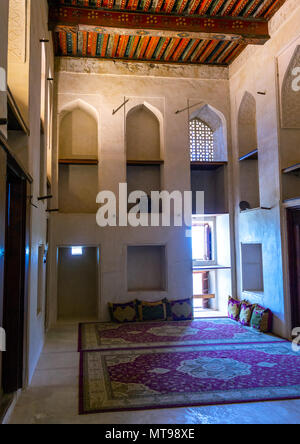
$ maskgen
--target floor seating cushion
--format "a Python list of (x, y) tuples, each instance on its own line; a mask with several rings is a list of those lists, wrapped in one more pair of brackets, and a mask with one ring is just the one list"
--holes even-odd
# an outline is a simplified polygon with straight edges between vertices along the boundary
[(122, 323), (127, 322), (134, 322), (138, 320), (137, 312), (136, 303), (137, 302), (133, 301), (132, 302), (121, 304), (108, 303), (111, 320), (114, 322)]
[(249, 327), (250, 325), (252, 314), (254, 306), (246, 301), (242, 301), (240, 309), (239, 320), (240, 323), (244, 326), (245, 326)]
[(169, 301), (169, 305), (171, 314), (171, 320), (176, 321), (189, 320), (193, 320), (193, 300), (189, 298), (190, 299), (188, 299)]
[(141, 321), (164, 321), (167, 319), (167, 315), (166, 302), (164, 301), (153, 302), (137, 301), (138, 313), (140, 322)]
[(264, 333), (268, 332), (272, 330), (272, 313), (269, 309), (265, 309), (265, 308), (257, 304), (254, 307), (250, 323), (250, 326), (255, 329), (259, 331)]
[(228, 317), (233, 320), (238, 321), (239, 321), (239, 319), (241, 308), (241, 302), (231, 297), (229, 297), (228, 304)]

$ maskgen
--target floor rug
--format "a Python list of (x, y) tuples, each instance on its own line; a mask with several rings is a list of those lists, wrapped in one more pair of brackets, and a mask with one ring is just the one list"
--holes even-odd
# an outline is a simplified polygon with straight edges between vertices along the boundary
[(293, 352), (290, 343), (215, 345), (180, 348), (176, 347), (151, 349), (81, 352), (80, 377), (80, 414), (114, 411), (208, 405), (300, 398), (300, 352)]
[(214, 319), (210, 318), (191, 321), (171, 322), (144, 322), (120, 324), (114, 323), (87, 323), (79, 325), (79, 351), (96, 350), (104, 350), (153, 347), (201, 345), (205, 344), (226, 343), (276, 342), (283, 340), (271, 335), (267, 335), (256, 331), (252, 328), (244, 327), (238, 323), (227, 318), (222, 318)]

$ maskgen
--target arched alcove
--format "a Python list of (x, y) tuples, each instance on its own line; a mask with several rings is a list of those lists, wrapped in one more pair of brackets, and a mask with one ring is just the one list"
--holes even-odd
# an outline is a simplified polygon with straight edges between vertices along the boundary
[(82, 158), (87, 159), (98, 159), (98, 125), (94, 116), (80, 105), (76, 105), (74, 109), (64, 112), (60, 122), (59, 143), (60, 159), (78, 159)]
[(282, 181), (283, 200), (299, 198), (300, 194), (300, 178), (299, 174), (300, 168), (300, 154), (299, 150), (300, 130), (300, 46), (297, 46), (288, 65), (283, 81), (281, 93), (281, 115), (282, 119), (281, 138), (281, 155), (282, 165), (284, 169)]
[(154, 113), (146, 106), (142, 104), (129, 111), (126, 120), (126, 136), (127, 158), (129, 160), (142, 160), (149, 161), (160, 160), (161, 156), (161, 145), (160, 122)]
[(59, 207), (61, 212), (68, 213), (97, 213), (96, 197), (98, 192), (98, 124), (97, 112), (88, 104), (79, 100), (70, 104), (63, 109), (60, 114), (59, 131)]
[(227, 161), (228, 157), (227, 150), (227, 140), (226, 121), (222, 113), (221, 113), (208, 104), (205, 104), (190, 114), (189, 125), (189, 143), (191, 166), (191, 187), (193, 194), (193, 214), (199, 214), (200, 209), (196, 209), (196, 191), (204, 191), (204, 214), (222, 214), (228, 212), (227, 191), (228, 187), (227, 178)]
[(200, 121), (205, 125), (212, 131), (213, 141), (213, 156), (212, 160), (216, 162), (223, 162), (227, 161), (228, 157), (227, 150), (227, 134), (226, 121), (224, 117), (221, 113), (211, 106), (206, 104), (199, 109), (193, 112), (190, 116), (190, 126), (192, 121)]
[(248, 92), (245, 92), (240, 105), (238, 115), (238, 145), (239, 159), (240, 181), (239, 185), (240, 193), (240, 202), (247, 202), (246, 207), (251, 208), (258, 208), (260, 204), (259, 175), (258, 145), (257, 136), (256, 102), (254, 96)]
[(256, 112), (256, 102), (254, 97), (248, 92), (246, 92), (243, 97), (239, 110), (238, 117), (238, 129), (239, 151), (239, 157), (242, 157), (257, 149), (257, 135)]
[(281, 104), (282, 102), (282, 124), (283, 128), (292, 129), (300, 129), (300, 93), (299, 89), (300, 81), (297, 82), (297, 76), (299, 80), (300, 71), (299, 73), (300, 61), (300, 45), (295, 50), (295, 51), (289, 65), (284, 78), (281, 96), (282, 94)]
[[(126, 130), (125, 134), (126, 138), (127, 176), (128, 194), (134, 191), (140, 190), (145, 192), (149, 198), (152, 191), (161, 191), (161, 178), (163, 167), (163, 143), (162, 130), (163, 120), (160, 112), (148, 103), (145, 102), (130, 109), (126, 116)], [(149, 204), (148, 210), (151, 208)]]

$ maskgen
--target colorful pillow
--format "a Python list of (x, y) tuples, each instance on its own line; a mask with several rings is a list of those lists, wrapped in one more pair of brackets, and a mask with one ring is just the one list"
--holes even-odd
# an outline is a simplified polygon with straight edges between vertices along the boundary
[(261, 332), (268, 332), (272, 330), (272, 313), (270, 310), (260, 306), (260, 305), (256, 304), (254, 307), (250, 323), (250, 326), (255, 329)]
[(162, 301), (166, 304), (166, 313), (167, 319), (168, 321), (172, 321), (172, 314), (170, 301), (166, 298), (165, 297)]
[(113, 322), (123, 323), (128, 322), (134, 322), (138, 320), (137, 313), (136, 303), (137, 302), (133, 301), (131, 302), (122, 304), (108, 303), (110, 315)]
[(228, 306), (228, 317), (233, 320), (238, 321), (239, 321), (239, 317), (241, 308), (241, 302), (231, 297), (229, 297)]
[(140, 321), (165, 321), (167, 317), (166, 308), (166, 303), (163, 301), (153, 302), (137, 301), (138, 312)]
[(250, 323), (253, 309), (253, 305), (249, 303), (246, 301), (242, 301), (240, 311), (239, 318), (239, 322), (244, 326), (250, 326)]
[(188, 298), (190, 299), (179, 300), (169, 301), (170, 311), (171, 315), (171, 319), (174, 321), (191, 320), (193, 320), (193, 299)]

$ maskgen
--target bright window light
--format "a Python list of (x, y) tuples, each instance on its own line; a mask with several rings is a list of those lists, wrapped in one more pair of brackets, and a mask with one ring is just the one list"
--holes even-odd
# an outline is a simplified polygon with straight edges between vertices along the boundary
[(81, 256), (83, 253), (83, 248), (81, 247), (72, 247), (72, 255), (75, 256)]

